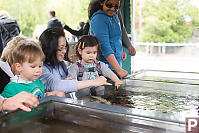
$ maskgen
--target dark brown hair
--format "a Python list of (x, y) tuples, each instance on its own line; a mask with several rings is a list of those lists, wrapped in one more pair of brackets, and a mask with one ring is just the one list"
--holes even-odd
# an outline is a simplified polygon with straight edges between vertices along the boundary
[[(101, 3), (103, 3), (105, 1), (110, 1), (108, 0), (91, 0), (90, 4), (89, 2), (88, 11), (88, 16), (89, 20), (90, 20), (93, 14), (97, 11), (101, 9), (101, 11), (103, 7), (102, 7)], [(120, 1), (120, 7), (123, 5), (124, 1), (125, 0), (117, 0)]]
[(78, 49), (82, 50), (86, 47), (92, 47), (97, 46), (98, 48), (98, 55), (99, 57), (100, 47), (99, 43), (100, 43), (97, 37), (96, 37), (92, 35), (83, 35), (79, 40), (77, 44), (76, 45), (75, 50), (76, 48), (76, 53), (79, 58), (82, 59), (81, 55), (79, 54)]

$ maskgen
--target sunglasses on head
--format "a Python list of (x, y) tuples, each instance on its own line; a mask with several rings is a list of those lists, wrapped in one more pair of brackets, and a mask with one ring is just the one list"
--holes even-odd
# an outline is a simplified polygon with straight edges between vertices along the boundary
[(114, 4), (110, 4), (106, 2), (105, 5), (106, 7), (111, 9), (113, 6), (115, 10), (118, 10), (120, 6), (118, 5), (120, 4), (112, 5)]

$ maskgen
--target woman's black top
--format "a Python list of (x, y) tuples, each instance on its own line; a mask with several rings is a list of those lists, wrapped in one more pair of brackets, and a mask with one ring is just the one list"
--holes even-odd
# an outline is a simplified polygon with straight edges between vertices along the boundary
[(6, 73), (0, 68), (0, 94), (1, 94), (4, 88), (10, 81), (10, 76), (6, 75), (8, 74)]
[(83, 27), (84, 28), (82, 28), (78, 30), (74, 30), (69, 27), (70, 26), (65, 25), (64, 28), (66, 30), (72, 34), (77, 36), (88, 35), (89, 33), (89, 29), (90, 25), (88, 21)]

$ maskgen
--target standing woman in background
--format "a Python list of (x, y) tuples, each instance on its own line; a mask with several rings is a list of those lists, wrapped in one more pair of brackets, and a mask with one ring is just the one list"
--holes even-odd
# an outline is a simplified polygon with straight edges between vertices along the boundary
[[(136, 50), (133, 46), (133, 44), (131, 44), (131, 40), (129, 39), (128, 34), (124, 25), (123, 19), (121, 13), (121, 11), (118, 11), (117, 13), (119, 18), (122, 31), (122, 43), (123, 47), (127, 48), (129, 52), (130, 57), (131, 56), (135, 56), (136, 54)], [(95, 5), (95, 3), (97, 7), (99, 4), (97, 3), (100, 3), (96, 1), (98, 0), (91, 0), (91, 4), (90, 2), (88, 9), (88, 16), (90, 21), (92, 14), (98, 10), (98, 8), (93, 8)], [(121, 3), (121, 8), (123, 4), (124, 6), (124, 0), (122, 0)], [(89, 26), (90, 28), (90, 25)]]
[[(105, 63), (109, 65), (109, 68), (115, 72), (120, 78), (122, 78), (128, 75), (128, 72), (123, 69), (122, 68), (122, 62), (125, 58), (125, 51), (123, 47), (122, 46), (122, 31), (120, 22), (119, 18), (117, 14), (121, 5), (121, 0), (93, 0), (89, 5), (89, 9), (90, 29), (90, 33), (91, 35), (95, 35), (100, 41), (101, 47), (101, 53), (100, 60)], [(135, 53), (135, 49), (133, 49), (134, 51), (134, 55)]]

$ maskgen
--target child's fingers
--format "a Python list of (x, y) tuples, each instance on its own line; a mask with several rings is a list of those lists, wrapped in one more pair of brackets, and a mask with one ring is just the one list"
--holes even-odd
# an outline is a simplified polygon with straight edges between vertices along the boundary
[(29, 112), (32, 110), (30, 108), (24, 105), (20, 105), (22, 106), (19, 106), (19, 110), (20, 109), (24, 111)]
[(110, 83), (106, 83), (103, 85), (113, 85)]
[(34, 107), (32, 106), (31, 106), (25, 103), (22, 103), (18, 105), (18, 108), (24, 111), (29, 112), (32, 110), (30, 108)]
[(115, 85), (117, 89), (120, 87), (120, 84), (117, 84)]

